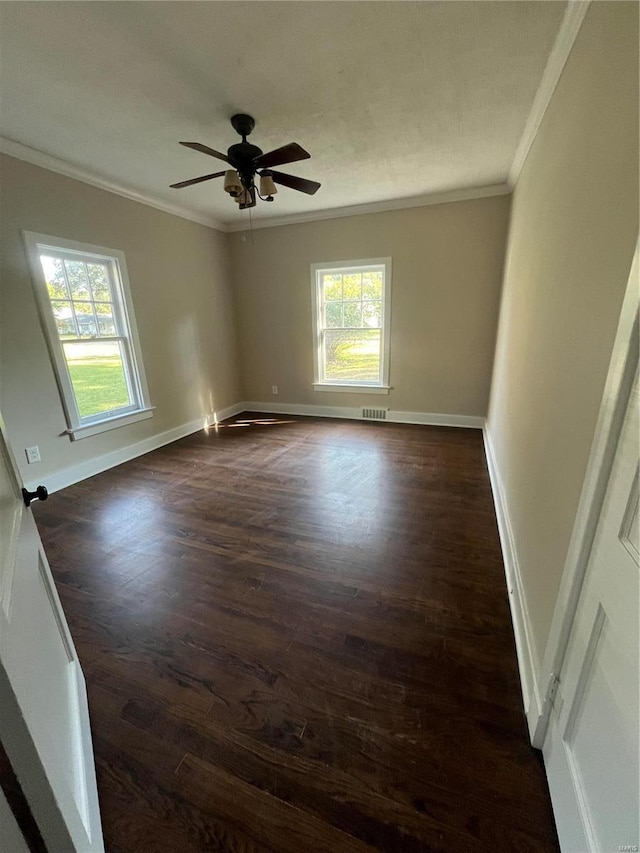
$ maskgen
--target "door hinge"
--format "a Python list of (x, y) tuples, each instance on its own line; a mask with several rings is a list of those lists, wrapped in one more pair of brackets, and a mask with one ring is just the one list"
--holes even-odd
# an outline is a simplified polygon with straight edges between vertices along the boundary
[(553, 706), (554, 702), (560, 682), (560, 677), (555, 673), (551, 673), (550, 675), (544, 702), (545, 708), (549, 708)]

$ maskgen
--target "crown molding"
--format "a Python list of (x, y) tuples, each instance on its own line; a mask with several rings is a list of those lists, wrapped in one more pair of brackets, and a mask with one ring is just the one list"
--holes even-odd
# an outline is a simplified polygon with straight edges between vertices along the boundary
[[(316, 211), (251, 220), (251, 230), (347, 217), (455, 202), (509, 194), (512, 190), (510, 184), (504, 183), (475, 187), (463, 188), (417, 196)], [(249, 224), (244, 221), (237, 224), (228, 222), (225, 228), (227, 232), (249, 231)]]
[(508, 181), (510, 187), (514, 188), (532, 145), (536, 137), (550, 102), (558, 83), (590, 4), (592, 0), (569, 0), (566, 10), (546, 65), (510, 169)]
[(530, 149), (536, 136), (592, 0), (569, 0), (568, 4), (522, 134), (506, 182), (486, 186), (463, 188), (411, 197), (296, 214), (254, 219), (249, 227), (247, 220), (225, 223), (153, 197), (104, 178), (89, 171), (7, 138), (0, 136), (0, 152), (165, 212), (223, 232), (235, 232), (318, 221), (476, 199), (509, 194), (513, 191)]
[(508, 182), (477, 187), (461, 188), (417, 196), (296, 214), (254, 219), (251, 224), (246, 220), (224, 223), (142, 193), (134, 189), (103, 178), (89, 171), (4, 137), (0, 136), (0, 152), (35, 165), (165, 212), (206, 226), (225, 233), (236, 232), (332, 219), (455, 202), (509, 194), (513, 190)]
[(220, 231), (227, 231), (226, 225), (212, 218), (201, 215), (180, 206), (171, 204), (140, 192), (134, 189), (109, 180), (84, 169), (7, 138), (0, 136), (0, 152), (10, 156), (115, 194), (136, 202), (149, 206), (169, 214), (177, 216)]

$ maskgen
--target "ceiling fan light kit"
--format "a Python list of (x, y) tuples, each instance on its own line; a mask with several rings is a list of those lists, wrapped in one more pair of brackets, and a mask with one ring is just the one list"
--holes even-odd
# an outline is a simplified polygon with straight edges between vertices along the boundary
[(239, 178), (238, 173), (234, 170), (226, 170), (225, 175), (224, 190), (231, 195), (235, 196), (239, 194), (243, 188)]
[[(247, 142), (246, 138), (252, 131), (255, 126), (255, 120), (251, 116), (244, 114), (235, 114), (231, 119), (232, 126), (243, 140), (229, 147), (226, 155), (200, 143), (194, 142), (179, 142), (184, 146), (224, 161), (233, 168), (219, 172), (201, 176), (171, 185), (172, 188), (182, 188), (216, 178), (224, 176), (224, 189), (242, 209), (255, 207), (257, 197), (271, 203), (278, 191), (276, 184), (312, 195), (320, 188), (320, 183), (284, 173), (273, 171), (272, 167), (310, 158), (310, 154), (297, 143), (290, 143), (265, 154), (259, 147)], [(259, 178), (259, 190), (256, 186), (256, 174)]]
[(272, 176), (270, 172), (265, 170), (265, 171), (261, 173), (260, 180), (260, 187), (259, 192), (261, 199), (264, 195), (267, 201), (273, 200), (273, 197), (278, 191)]

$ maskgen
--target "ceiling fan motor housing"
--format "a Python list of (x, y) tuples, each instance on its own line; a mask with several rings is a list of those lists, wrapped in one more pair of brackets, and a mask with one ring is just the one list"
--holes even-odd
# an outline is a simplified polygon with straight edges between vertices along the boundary
[(254, 159), (262, 154), (262, 149), (245, 141), (230, 146), (227, 152), (227, 156), (231, 165), (238, 171), (241, 181), (246, 188), (252, 187), (254, 182), (255, 168), (253, 164)]

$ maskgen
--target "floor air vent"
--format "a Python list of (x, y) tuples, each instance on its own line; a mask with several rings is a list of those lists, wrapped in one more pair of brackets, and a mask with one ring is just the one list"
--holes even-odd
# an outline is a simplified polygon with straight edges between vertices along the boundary
[(385, 409), (362, 408), (362, 418), (365, 419), (386, 420), (386, 415), (387, 413)]

